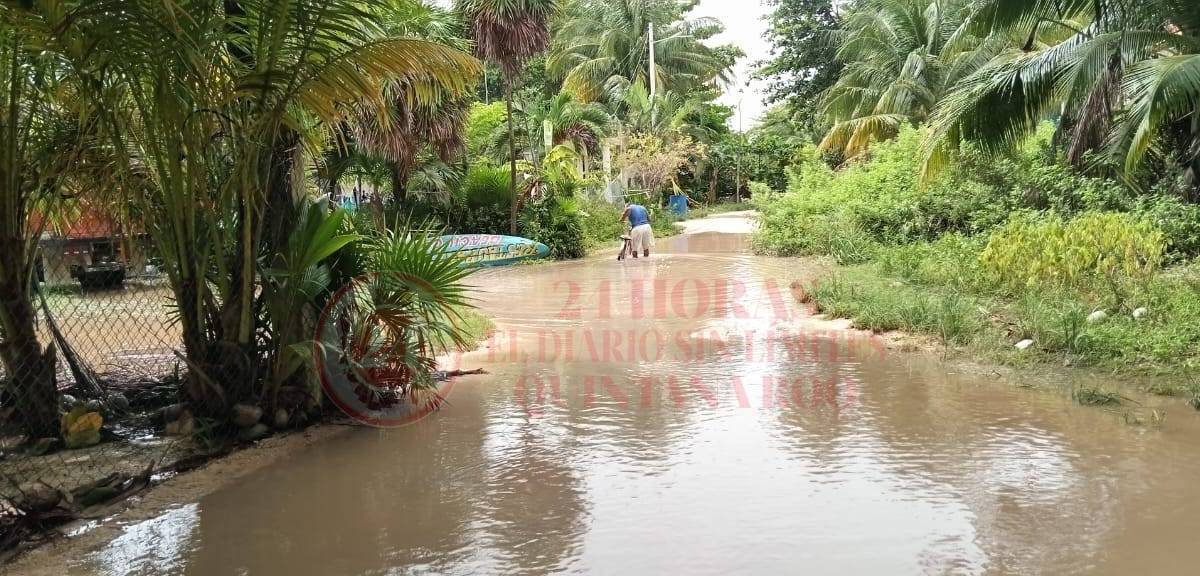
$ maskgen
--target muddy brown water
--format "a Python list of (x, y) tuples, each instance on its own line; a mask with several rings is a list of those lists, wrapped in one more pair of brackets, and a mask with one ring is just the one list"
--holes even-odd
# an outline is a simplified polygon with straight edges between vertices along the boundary
[(567, 263), (486, 271), (477, 277), (483, 309), (495, 317), (500, 332), (488, 348), (450, 361), (464, 368), (484, 367), (491, 373), (457, 380), (446, 409), (406, 428), (355, 430), (310, 447), (193, 502), (183, 502), (153, 519), (125, 525), (116, 538), (69, 557), (69, 574), (550, 574), (554, 573), (743, 574), (1195, 574), (1189, 553), (1200, 527), (1200, 421), (1179, 403), (1164, 403), (1161, 424), (1132, 425), (1124, 409), (1079, 408), (1060, 385), (1031, 390), (992, 377), (963, 373), (926, 357), (891, 353), (876, 340), (813, 318), (789, 297), (786, 286), (808, 274), (800, 261), (751, 256), (745, 246), (745, 221), (735, 215), (706, 220), (686, 236), (661, 241), (652, 259), (620, 263), (608, 256)]

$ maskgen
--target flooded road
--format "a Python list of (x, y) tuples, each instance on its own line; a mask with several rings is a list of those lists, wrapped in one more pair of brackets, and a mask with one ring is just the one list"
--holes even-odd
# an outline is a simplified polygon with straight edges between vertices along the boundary
[(878, 341), (813, 318), (793, 300), (787, 286), (809, 274), (799, 261), (751, 256), (745, 245), (746, 220), (731, 215), (705, 221), (689, 235), (660, 240), (653, 258), (619, 263), (610, 255), (574, 262), (493, 270), (477, 275), (482, 308), (496, 319), (498, 334), (487, 348), (450, 361), (462, 368), (484, 368), (490, 373), (456, 380), (446, 409), (400, 430), (357, 429), (309, 448), (194, 502), (185, 502), (151, 520), (127, 525), (119, 537), (66, 559), (71, 574), (277, 575), (554, 573), (693, 574), (1190, 574), (1196, 571), (1187, 554), (1200, 528), (1200, 421), (1191, 409), (1171, 402), (1162, 425), (1131, 425), (1121, 411), (1077, 407), (1061, 388), (1029, 390), (986, 376), (964, 374), (921, 356), (891, 353)]

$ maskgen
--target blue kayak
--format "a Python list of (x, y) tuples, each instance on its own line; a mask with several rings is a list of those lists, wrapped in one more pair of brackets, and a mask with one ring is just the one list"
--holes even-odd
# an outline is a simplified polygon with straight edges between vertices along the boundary
[(523, 261), (544, 258), (550, 256), (550, 248), (544, 244), (525, 238), (501, 235), (468, 234), (440, 236), (439, 240), (444, 247), (444, 252), (460, 260), (464, 266), (505, 266)]

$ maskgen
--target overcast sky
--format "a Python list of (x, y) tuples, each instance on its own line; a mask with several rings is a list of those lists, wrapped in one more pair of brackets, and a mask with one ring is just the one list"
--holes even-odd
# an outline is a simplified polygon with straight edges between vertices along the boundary
[[(744, 87), (745, 93), (742, 98), (743, 112), (743, 128), (747, 129), (754, 125), (756, 120), (766, 109), (762, 101), (763, 87), (761, 82), (753, 82), (746, 86), (752, 71), (753, 63), (769, 56), (771, 46), (766, 36), (768, 26), (763, 18), (769, 11), (761, 0), (702, 0), (692, 15), (714, 17), (725, 23), (726, 32), (714, 39), (717, 44), (730, 43), (738, 46), (748, 55), (737, 64), (735, 83), (726, 89), (726, 94), (721, 98), (721, 102), (736, 107), (739, 99), (738, 90)], [(737, 115), (732, 120), (733, 128), (737, 129)]]

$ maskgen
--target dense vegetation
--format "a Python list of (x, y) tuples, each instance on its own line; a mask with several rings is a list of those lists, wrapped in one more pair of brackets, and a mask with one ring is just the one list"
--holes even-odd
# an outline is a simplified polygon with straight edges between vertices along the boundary
[[(645, 0), (618, 2), (564, 1), (547, 22), (545, 49), (506, 66), (496, 56), (478, 55), (497, 67), (496, 82), (485, 81), (467, 111), (462, 133), (466, 153), (458, 164), (443, 163), (430, 150), (408, 180), (406, 201), (384, 205), (384, 211), (398, 210), (402, 219), (431, 220), (453, 232), (507, 233), (513, 231), (548, 244), (557, 258), (576, 257), (612, 241), (620, 234), (619, 211), (612, 208), (611, 196), (622, 196), (649, 205), (658, 234), (674, 233), (665, 204), (666, 194), (686, 193), (696, 206), (735, 196), (738, 159), (749, 162), (749, 151), (728, 126), (734, 111), (714, 102), (740, 51), (732, 46), (713, 46), (707, 41), (723, 30), (719, 21), (689, 17), (694, 3), (681, 0)], [(387, 167), (365, 158), (354, 167), (366, 189), (388, 198)], [(650, 95), (649, 42), (651, 25), (655, 29), (656, 94)], [(748, 179), (742, 178), (741, 189), (748, 190)], [(531, 31), (542, 39), (543, 29)]]
[[(42, 232), (86, 208), (143, 233), (171, 288), (171, 311), (182, 332), (180, 397), (197, 417), (221, 424), (237, 405), (255, 405), (295, 423), (320, 409), (315, 355), (355, 362), (357, 352), (387, 350), (384, 366), (347, 366), (347, 370), (384, 371), (401, 396), (429, 389), (433, 359), (440, 351), (467, 344), (479, 325), (463, 293), (465, 274), (439, 254), (438, 233), (519, 233), (547, 243), (557, 258), (575, 258), (618, 239), (621, 202), (633, 199), (649, 206), (660, 235), (674, 231), (664, 206), (667, 193), (686, 193), (708, 203), (733, 193), (733, 137), (725, 123), (732, 111), (713, 102), (740, 50), (707, 42), (722, 30), (719, 22), (689, 17), (695, 3), (685, 0), (461, 0), (448, 9), (422, 0), (304, 0), (284, 3), (261, 0), (43, 0), (0, 4), (0, 346), (5, 402), (30, 439), (60, 434), (57, 355), (73, 353), (50, 343), (38, 329), (36, 265)], [(340, 341), (313, 343), (316, 324), (333, 295), (349, 291), (372, 305), (345, 308)], [(657, 75), (650, 82), (650, 29), (657, 30)]]
[[(829, 43), (785, 43), (763, 72), (816, 90), (786, 95), (750, 139), (785, 143), (787, 152), (752, 176), (770, 190), (756, 196), (764, 216), (758, 249), (780, 255), (828, 255), (846, 268), (805, 292), (818, 308), (873, 330), (905, 329), (935, 334), (950, 344), (976, 346), (1004, 358), (1054, 358), (1127, 370), (1181, 370), (1200, 364), (1200, 290), (1194, 262), (1200, 254), (1200, 182), (1195, 179), (1200, 140), (1196, 103), (1200, 100), (1196, 9), (1181, 2), (1102, 2), (860, 0), (829, 13), (829, 3), (778, 0), (775, 23), (793, 20), (824, 25)], [(832, 48), (837, 60), (827, 68), (803, 70), (805, 55)]]

